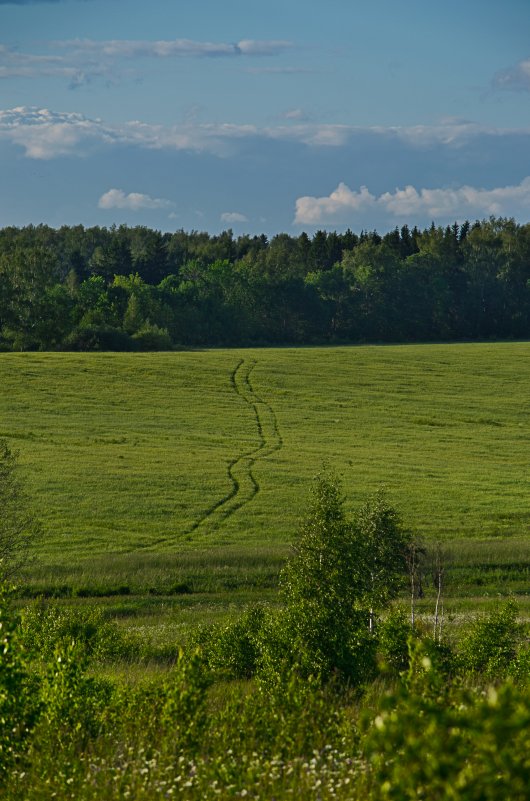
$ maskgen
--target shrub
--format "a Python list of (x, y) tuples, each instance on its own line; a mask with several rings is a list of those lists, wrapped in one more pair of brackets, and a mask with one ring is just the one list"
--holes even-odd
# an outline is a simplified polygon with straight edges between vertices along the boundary
[(58, 648), (74, 643), (79, 651), (88, 659), (103, 660), (136, 655), (139, 647), (131, 638), (123, 633), (115, 623), (106, 619), (102, 610), (94, 607), (64, 608), (57, 606), (49, 606), (41, 602), (32, 607), (28, 607), (23, 614), (21, 629), (21, 636), (25, 646), (35, 657), (43, 661), (50, 661)]
[(173, 345), (167, 329), (158, 326), (147, 321), (142, 326), (132, 337), (136, 348), (141, 351), (165, 351), (172, 350)]
[(414, 633), (407, 615), (401, 608), (394, 608), (389, 614), (379, 625), (377, 631), (379, 661), (384, 672), (398, 674), (406, 670), (409, 666), (410, 649), (409, 645)]
[(522, 627), (517, 624), (517, 606), (512, 600), (483, 618), (476, 620), (472, 628), (461, 640), (459, 651), (460, 662), (463, 669), (483, 673), (492, 678), (499, 677), (506, 672), (516, 655), (517, 649), (522, 633)]
[(28, 657), (19, 636), (19, 620), (12, 609), (6, 588), (0, 586), (0, 786), (13, 765), (17, 762), (25, 750), (26, 744), (40, 713), (40, 709), (38, 680), (32, 674)]
[(121, 329), (109, 326), (101, 325), (90, 325), (86, 326), (80, 326), (65, 338), (60, 346), (60, 350), (67, 351), (131, 351), (135, 349), (135, 344), (132, 338), (125, 332)]
[(499, 688), (473, 692), (453, 684), (438, 674), (427, 656), (418, 652), (419, 661), (413, 684), (403, 682), (396, 692), (385, 697), (379, 710), (366, 718), (362, 748), (368, 767), (368, 785), (366, 795), (372, 801), (402, 801), (422, 799), (434, 799), (460, 801), (497, 801), (503, 797), (512, 801), (526, 801), (530, 771), (530, 691), (507, 684)]
[(255, 605), (246, 611), (234, 622), (222, 627), (214, 627), (209, 630), (207, 635), (202, 637), (202, 645), (210, 668), (219, 675), (232, 679), (250, 678), (255, 674), (261, 655), (262, 632), (266, 614), (266, 608), (261, 605)]

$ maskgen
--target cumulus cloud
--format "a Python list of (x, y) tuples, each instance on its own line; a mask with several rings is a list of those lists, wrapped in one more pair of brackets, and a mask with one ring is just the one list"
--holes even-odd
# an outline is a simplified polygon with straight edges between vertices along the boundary
[(111, 143), (119, 140), (118, 132), (103, 124), (101, 120), (91, 120), (80, 114), (72, 112), (54, 112), (44, 108), (30, 108), (22, 106), (0, 112), (0, 140), (7, 140), (24, 148), (26, 157), (37, 159), (49, 159), (60, 156), (71, 155), (84, 155), (92, 143)]
[(341, 182), (336, 189), (327, 197), (302, 196), (296, 200), (296, 210), (294, 224), (316, 225), (323, 221), (332, 222), (342, 218), (346, 214), (350, 214), (374, 205), (377, 199), (363, 186), (359, 192), (352, 191), (346, 184)]
[(159, 198), (153, 198), (147, 194), (134, 192), (127, 194), (122, 189), (111, 189), (100, 197), (98, 204), (99, 208), (107, 210), (114, 209), (125, 209), (133, 211), (138, 211), (142, 209), (158, 209), (171, 207), (175, 204), (168, 200)]
[(238, 212), (223, 212), (220, 217), (221, 221), (229, 224), (234, 223), (243, 223), (248, 222), (248, 218), (245, 215)]
[(493, 84), (494, 88), (502, 90), (525, 91), (530, 91), (530, 58), (521, 61), (516, 65), (501, 71), (496, 74), (493, 79)]
[(355, 215), (367, 211), (381, 211), (394, 218), (410, 218), (416, 216), (432, 218), (461, 219), (493, 215), (503, 215), (510, 216), (520, 209), (530, 209), (530, 177), (526, 177), (519, 185), (487, 189), (465, 186), (455, 189), (417, 189), (412, 186), (375, 196), (364, 186), (358, 191), (351, 190), (345, 183), (341, 183), (329, 196), (321, 197), (304, 196), (297, 199), (294, 224), (301, 225), (318, 225), (324, 223), (340, 223)]

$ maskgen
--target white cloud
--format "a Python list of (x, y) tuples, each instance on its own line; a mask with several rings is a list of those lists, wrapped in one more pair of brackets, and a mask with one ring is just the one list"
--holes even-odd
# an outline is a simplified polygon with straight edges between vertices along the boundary
[(245, 39), (234, 43), (199, 41), (188, 39), (160, 40), (109, 40), (76, 39), (47, 42), (42, 46), (48, 48), (47, 54), (24, 53), (6, 45), (0, 45), (0, 79), (15, 78), (32, 79), (46, 77), (67, 78), (72, 89), (97, 77), (104, 77), (110, 82), (116, 82), (126, 76), (137, 74), (135, 66), (124, 72), (119, 70), (119, 63), (128, 60), (147, 58), (157, 59), (180, 58), (240, 58), (275, 57), (295, 47), (292, 42), (283, 40), (257, 40)]
[(229, 151), (230, 142), (238, 138), (256, 135), (257, 130), (254, 126), (185, 124), (171, 127), (145, 124), (137, 120), (116, 125), (105, 124), (101, 119), (90, 119), (81, 114), (69, 112), (56, 112), (46, 109), (18, 107), (0, 112), (0, 140), (6, 140), (24, 148), (26, 157), (37, 159), (50, 159), (64, 155), (83, 156), (95, 145), (102, 146), (130, 145), (148, 149), (185, 150), (223, 155)]
[(315, 74), (313, 69), (298, 67), (286, 66), (284, 67), (253, 67), (245, 68), (244, 72), (251, 74), (276, 74), (280, 75), (301, 74)]
[(47, 55), (22, 53), (6, 45), (0, 45), (0, 79), (21, 78), (61, 77), (67, 79), (72, 87), (78, 86), (96, 76), (103, 76), (112, 77), (111, 69), (107, 66), (94, 60), (89, 61), (85, 60), (80, 62), (67, 56), (59, 55)]
[(306, 196), (296, 199), (296, 211), (294, 223), (301, 224), (316, 225), (323, 221), (333, 221), (341, 218), (347, 213), (356, 212), (363, 208), (375, 205), (376, 199), (363, 185), (358, 193), (353, 191), (345, 184), (341, 183), (328, 197), (318, 197)]
[(241, 54), (251, 56), (269, 56), (278, 55), (285, 51), (294, 48), (293, 42), (284, 40), (242, 40), (235, 45), (237, 49)]
[(248, 218), (245, 215), (238, 212), (225, 212), (221, 214), (220, 218), (222, 222), (231, 223), (243, 223), (248, 222)]
[(163, 40), (106, 40), (76, 39), (58, 41), (53, 44), (57, 47), (69, 50), (78, 55), (85, 54), (102, 57), (121, 58), (152, 57), (157, 58), (180, 57), (224, 57), (247, 56), (274, 56), (294, 47), (293, 42), (281, 40), (260, 41), (256, 40), (242, 40), (236, 43), (208, 42), (185, 39)]
[(98, 204), (99, 208), (108, 210), (113, 209), (125, 209), (133, 211), (137, 211), (141, 209), (154, 209), (167, 208), (173, 206), (172, 202), (166, 199), (154, 198), (146, 194), (134, 192), (127, 194), (121, 189), (111, 189), (100, 197)]
[(111, 143), (119, 140), (118, 133), (100, 120), (91, 120), (78, 113), (70, 112), (54, 112), (44, 108), (15, 107), (16, 108), (0, 112), (0, 140), (4, 139), (24, 148), (26, 157), (37, 159), (49, 159), (66, 155), (84, 155), (89, 145), (95, 142)]
[(299, 108), (293, 108), (288, 110), (282, 115), (285, 119), (289, 120), (302, 121), (308, 121), (309, 117), (308, 113), (303, 110), (305, 109)]
[(149, 149), (185, 150), (210, 153), (218, 156), (233, 155), (238, 141), (258, 138), (292, 142), (313, 147), (340, 148), (356, 141), (356, 137), (404, 141), (414, 149), (436, 147), (459, 147), (480, 136), (498, 137), (515, 133), (528, 136), (530, 131), (522, 128), (517, 131), (482, 127), (472, 123), (452, 121), (435, 126), (415, 126), (407, 128), (359, 127), (329, 124), (294, 123), (262, 128), (251, 124), (200, 123), (193, 119), (179, 125), (169, 126), (148, 124), (138, 120), (111, 125), (99, 119), (92, 119), (74, 112), (59, 112), (31, 107), (19, 107), (9, 110), (0, 110), (0, 140), (9, 141), (24, 148), (27, 157), (39, 159), (49, 159), (64, 155), (83, 156), (93, 147), (125, 145)]
[(294, 224), (301, 225), (318, 225), (324, 223), (341, 223), (356, 214), (368, 211), (381, 211), (394, 218), (411, 218), (411, 216), (457, 220), (492, 215), (512, 216), (517, 210), (530, 209), (530, 177), (526, 177), (519, 185), (487, 189), (465, 186), (455, 189), (417, 189), (410, 185), (392, 192), (386, 192), (377, 197), (364, 186), (357, 192), (350, 189), (346, 184), (342, 183), (328, 196), (322, 197), (305, 196), (297, 199)]
[(521, 61), (514, 66), (499, 72), (493, 77), (493, 84), (494, 88), (502, 90), (530, 91), (530, 58)]

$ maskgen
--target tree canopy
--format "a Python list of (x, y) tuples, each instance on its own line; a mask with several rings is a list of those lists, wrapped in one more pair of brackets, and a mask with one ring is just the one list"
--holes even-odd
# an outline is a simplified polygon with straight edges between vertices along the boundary
[(212, 346), (502, 339), (530, 337), (530, 224), (518, 225), (513, 219), (495, 218), (421, 230), (405, 225), (382, 236), (376, 232), (344, 233), (317, 231), (311, 239), (308, 235), (234, 236), (230, 229), (214, 236), (199, 231), (163, 233), (142, 226), (101, 228), (32, 226), (0, 228), (0, 348), (5, 350), (50, 349), (161, 349), (177, 346)]

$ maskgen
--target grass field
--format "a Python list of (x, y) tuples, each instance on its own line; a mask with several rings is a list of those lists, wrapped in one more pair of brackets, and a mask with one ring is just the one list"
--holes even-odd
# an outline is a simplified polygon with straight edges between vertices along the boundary
[(174, 595), (181, 605), (187, 592), (269, 595), (306, 503), (311, 480), (325, 459), (342, 478), (349, 510), (383, 485), (409, 527), (428, 540), (441, 540), (447, 548), (459, 594), (527, 593), (529, 587), (530, 343), (207, 351), (151, 354), (0, 354), (0, 433), (17, 451), (45, 533), (28, 576), (29, 587), (83, 595), (146, 595)]

